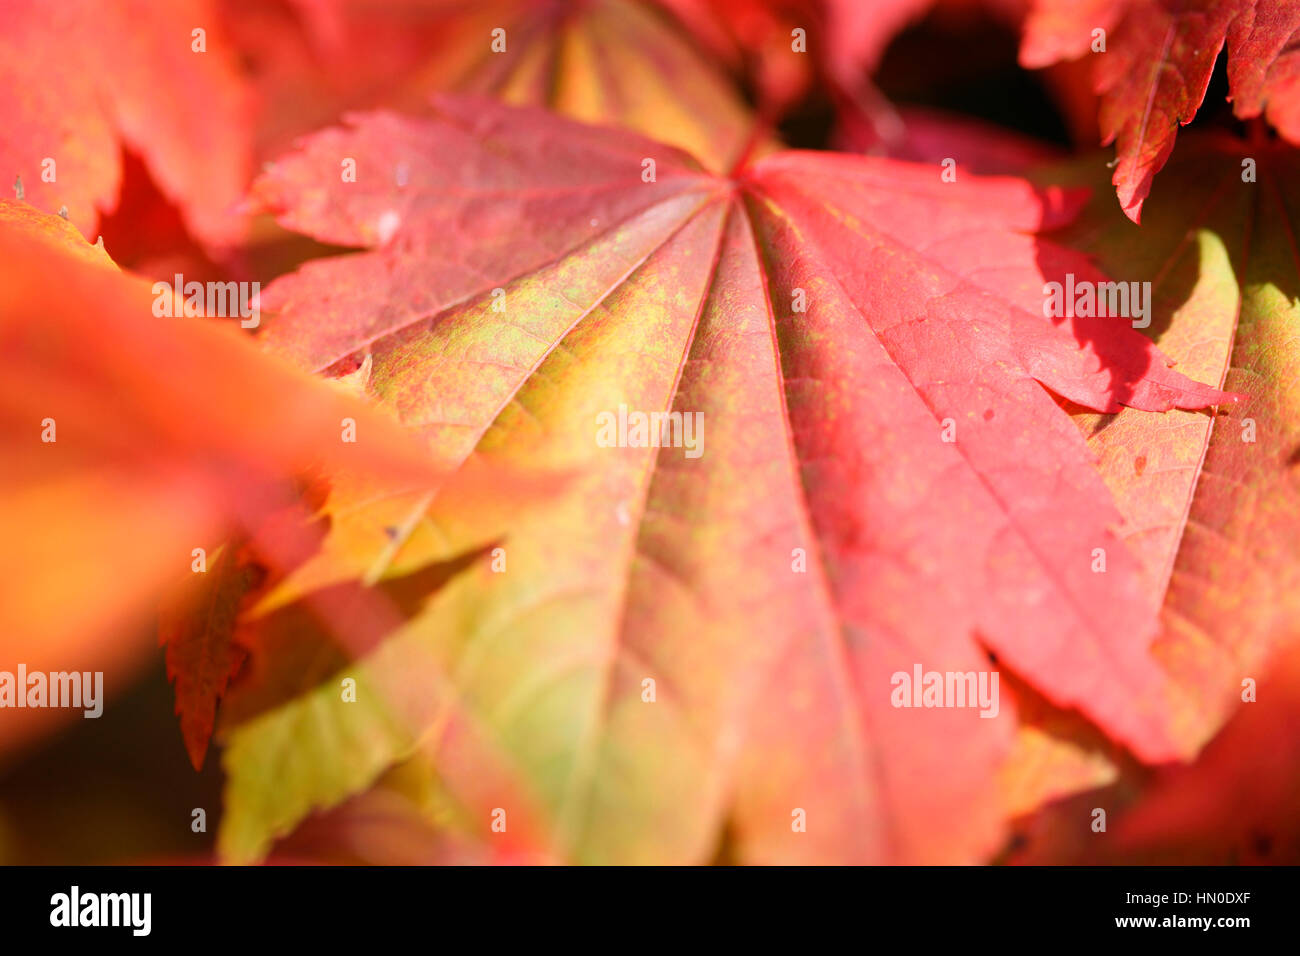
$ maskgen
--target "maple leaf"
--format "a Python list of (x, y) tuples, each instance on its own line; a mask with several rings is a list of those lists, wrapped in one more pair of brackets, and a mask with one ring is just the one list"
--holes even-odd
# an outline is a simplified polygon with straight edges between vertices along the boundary
[(278, 155), (301, 133), (335, 121), (345, 110), (381, 106), (412, 110), (423, 106), (431, 92), (452, 91), (493, 96), (515, 104), (544, 105), (584, 121), (618, 123), (687, 149), (717, 169), (729, 168), (746, 144), (753, 120), (729, 77), (688, 42), (661, 11), (641, 0), (593, 0), (579, 4), (532, 0), (406, 0), (378, 5), (369, 0), (303, 0), (292, 5), (294, 16), (276, 15), (259, 2), (222, 0), (230, 30), (251, 61), (261, 103), (260, 117), (262, 149)]
[[(1072, 412), (1125, 519), (1120, 532), (1144, 570), (1150, 595), (1160, 608), (1161, 632), (1152, 650), (1172, 681), (1173, 727), (1190, 748), (1200, 748), (1240, 705), (1240, 679), (1263, 672), (1267, 660), (1295, 642), (1294, 619), (1300, 612), (1300, 478), (1295, 467), (1300, 411), (1292, 383), (1300, 372), (1300, 355), (1293, 332), (1300, 310), (1295, 271), (1295, 186), (1300, 158), (1288, 147), (1192, 133), (1163, 173), (1171, 188), (1148, 201), (1143, 230), (1136, 234), (1125, 219), (1094, 201), (1058, 239), (1092, 255), (1103, 269), (1152, 286), (1154, 305), (1150, 336), (1191, 375), (1228, 386), (1244, 400), (1218, 419), (1179, 410), (1160, 416)], [(1044, 719), (1025, 736), (1004, 772), (1022, 810), (1035, 808), (1044, 796), (1056, 796), (1115, 778), (1121, 761), (1078, 735), (1079, 727), (1051, 708), (1039, 708)], [(1052, 181), (1099, 186), (1096, 163), (1089, 159), (1053, 168), (1045, 175)], [(1245, 155), (1258, 160), (1258, 181), (1243, 182), (1239, 172)]]
[[(953, 710), (902, 711), (890, 705), (890, 675), (914, 667), (967, 672), (987, 667), (986, 647), (1060, 706), (1076, 707), (1148, 760), (1177, 752), (1163, 720), (1162, 677), (1147, 651), (1156, 619), (1135, 564), (1110, 528), (1120, 522), (1079, 435), (1044, 386), (1096, 409), (1202, 407), (1227, 396), (1178, 375), (1126, 321), (1042, 318), (1044, 276), (1097, 274), (1085, 260), (1030, 233), (1066, 220), (1079, 197), (1000, 178), (943, 183), (936, 168), (863, 157), (784, 152), (726, 178), (710, 174), (684, 153), (636, 136), (477, 100), (439, 98), (433, 120), (372, 113), (316, 135), (259, 179), (256, 193), (290, 228), (368, 252), (312, 262), (266, 289), (266, 345), (311, 370), (369, 361), (367, 392), (423, 437), (443, 468), (472, 456), (580, 474), (559, 502), (517, 508), (504, 551), (509, 567), (460, 574), (374, 652), (342, 671), (357, 681), (357, 703), (339, 708), (337, 679), (231, 732), (225, 759), (229, 782), (221, 845), (229, 859), (253, 859), (308, 812), (365, 788), (391, 762), (423, 753), (482, 828), (490, 810), (461, 727), (471, 714), (476, 742), (492, 744), (498, 784), (529, 821), (513, 838), (564, 859), (705, 859), (725, 817), (746, 859), (971, 860), (988, 851), (1000, 827), (993, 773), (1014, 723)], [(597, 416), (619, 407), (702, 416), (709, 437), (698, 458), (677, 447), (600, 447)], [(421, 518), (452, 546), (465, 513), (434, 504)], [(825, 822), (791, 839), (792, 807)], [(356, 157), (357, 182), (338, 182), (337, 156)], [(658, 681), (658, 704), (643, 703), (644, 679)], [(1107, 552), (1106, 574), (1089, 571), (1098, 547)], [(1017, 304), (1031, 290), (1039, 297), (1035, 315)], [(400, 163), (410, 178), (396, 187), (389, 172)]]
[(166, 649), (167, 671), (176, 688), (176, 711), (181, 719), (181, 730), (191, 762), (197, 771), (202, 767), (214, 725), (217, 703), (225, 692), (227, 685), (244, 661), (246, 651), (234, 640), (240, 605), (255, 586), (258, 576), (256, 567), (239, 559), (236, 548), (227, 545), (221, 549), (204, 575), (192, 575), (187, 584), (171, 596), (160, 613), (159, 637)]
[[(354, 472), (423, 488), (438, 477), (400, 428), (358, 402), (262, 353), (247, 339), (216, 322), (155, 317), (156, 295), (148, 282), (119, 271), (100, 248), (85, 243), (71, 223), (14, 200), (0, 200), (0, 256), (7, 273), (0, 290), (0, 342), (9, 358), (0, 391), (0, 442), (5, 468), (0, 479), (0, 521), (7, 530), (0, 552), (0, 659), (25, 662), (33, 669), (87, 669), (139, 659), (126, 635), (167, 581), (192, 566), (193, 550), (240, 526), (251, 531), (282, 501), (284, 481), (318, 466), (339, 475)], [(357, 423), (357, 443), (339, 441), (344, 417)], [(2, 724), (5, 741), (22, 729), (17, 719)], [(77, 601), (66, 600), (69, 579), (77, 582)], [(109, 686), (117, 687), (120, 675), (110, 667)]]
[(71, 0), (53, 4), (35, 0), (8, 0), (0, 9), (0, 171), (21, 178), (22, 197), (50, 213), (65, 207), (71, 220), (87, 237), (96, 235), (100, 215), (115, 211), (122, 179), (122, 150), (128, 148), (139, 155), (164, 194), (177, 204), (192, 232), (213, 247), (228, 247), (243, 235), (236, 209), (251, 175), (251, 105), (230, 48), (220, 40), (215, 7), (206, 0), (177, 0), (163, 4), (141, 0)]
[(1116, 142), (1118, 163), (1113, 177), (1122, 209), (1136, 223), (1154, 179), (1173, 151), (1178, 126), (1190, 123), (1203, 102), (1218, 53), (1227, 45), (1229, 89), (1235, 115), (1244, 120), (1264, 115), (1287, 140), (1300, 145), (1300, 3), (1289, 0), (1091, 0), (1083, 6), (1071, 0), (1035, 0), (1024, 25), (1020, 59), (1023, 66), (1036, 67), (1087, 54), (1095, 42), (1094, 30), (1105, 32), (1105, 51), (1096, 54), (1095, 86), (1102, 99), (1100, 120), (1104, 146)]
[[(1239, 689), (1237, 676), (1254, 671), (1292, 635), (1294, 615), (1300, 612), (1300, 483), (1295, 466), (1300, 411), (1292, 383), (1300, 365), (1294, 334), (1300, 292), (1295, 275), (1295, 188), (1300, 159), (1288, 146), (1265, 147), (1226, 137), (1205, 136), (1188, 143), (1166, 171), (1176, 197), (1155, 205), (1138, 243), (1091, 217), (1079, 224), (1079, 247), (1094, 252), (1102, 264), (1123, 262), (1130, 275), (1152, 282), (1162, 301), (1152, 325), (1162, 348), (1179, 357), (1182, 366), (1243, 396), (1229, 417), (1214, 419), (1178, 412), (1160, 417), (1078, 415), (1125, 519), (1131, 547), (1149, 573), (1153, 593), (1162, 600), (1163, 635), (1155, 647), (1186, 697), (1185, 728), (1201, 741), (1217, 728)], [(1258, 182), (1241, 182), (1241, 160), (1247, 154), (1259, 160)], [(1189, 236), (1186, 212), (1194, 208), (1194, 231)]]

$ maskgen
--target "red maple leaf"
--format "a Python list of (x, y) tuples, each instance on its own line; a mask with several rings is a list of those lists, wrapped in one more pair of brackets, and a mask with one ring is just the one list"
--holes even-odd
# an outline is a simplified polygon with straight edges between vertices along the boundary
[(1174, 147), (1178, 127), (1192, 121), (1203, 102), (1216, 59), (1227, 43), (1230, 98), (1237, 117), (1247, 119), (1264, 115), (1287, 140), (1300, 145), (1300, 5), (1294, 0), (1090, 0), (1084, 5), (1071, 0), (1036, 0), (1025, 22), (1020, 60), (1024, 66), (1036, 67), (1093, 53), (1096, 90), (1101, 96), (1101, 126), (1104, 144), (1116, 142), (1118, 163), (1113, 179), (1124, 212), (1137, 223), (1154, 177), (1166, 163)]
[[(365, 252), (313, 262), (268, 290), (267, 346), (314, 370), (363, 353), (370, 364), (367, 393), (395, 411), (449, 468), (470, 456), (563, 467), (581, 476), (559, 504), (519, 509), (510, 531), (508, 573), (464, 575), (372, 660), (351, 665), (373, 699), (410, 699), (430, 653), (489, 722), (508, 744), (546, 674), (581, 673), (564, 714), (535, 714), (515, 759), (554, 815), (546, 837), (561, 856), (623, 859), (696, 858), (721, 813), (730, 813), (748, 859), (971, 859), (988, 850), (1000, 824), (991, 776), (1014, 719), (980, 720), (968, 711), (901, 711), (890, 703), (891, 674), (988, 669), (985, 646), (1059, 705), (1077, 708), (1148, 760), (1179, 752), (1164, 722), (1163, 677), (1146, 651), (1155, 629), (1154, 604), (1112, 527), (1119, 519), (1078, 433), (1047, 389), (1095, 409), (1201, 407), (1227, 397), (1176, 374), (1125, 319), (1043, 318), (1044, 280), (1102, 278), (1085, 260), (1031, 233), (1066, 220), (1079, 197), (1004, 179), (946, 181), (939, 167), (796, 151), (759, 160), (732, 178), (711, 174), (682, 152), (634, 135), (477, 100), (439, 99), (433, 120), (372, 113), (316, 135), (262, 176), (256, 192), (290, 228)], [(234, 790), (227, 853), (254, 857), (268, 836), (252, 807), (282, 829), (295, 814), (366, 784), (403, 737), (366, 707), (314, 709), (308, 721), (295, 703), (235, 733), (227, 764)], [(323, 793), (306, 780), (269, 795), (248, 768), (276, 761), (280, 719), (307, 733), (370, 740), (364, 767), (339, 771)], [(603, 410), (623, 408), (703, 416), (710, 445), (697, 459), (676, 448), (602, 448), (593, 430)], [(492, 680), (472, 678), (453, 661), (497, 639)], [(791, 842), (791, 806), (836, 824)], [(473, 776), (462, 755), (442, 754), (438, 769), (452, 788)], [(642, 678), (659, 679), (668, 708), (641, 710)], [(672, 805), (673, 827), (613, 820)], [(426, 520), (453, 544), (455, 513), (434, 509)], [(538, 754), (553, 754), (568, 773), (541, 772)], [(356, 158), (355, 182), (339, 176), (338, 156)], [(423, 723), (403, 731), (436, 751)]]
[(189, 229), (211, 247), (227, 247), (243, 236), (238, 207), (252, 169), (251, 101), (241, 79), (232, 49), (222, 41), (215, 6), (207, 0), (177, 0), (164, 4), (135, 0), (69, 0), (53, 4), (35, 0), (9, 0), (0, 6), (0, 174), (19, 177), (23, 198), (52, 214), (64, 206), (70, 219), (88, 238), (96, 235), (100, 216), (116, 210), (123, 174), (122, 153), (125, 148), (139, 155), (162, 192), (179, 207)]

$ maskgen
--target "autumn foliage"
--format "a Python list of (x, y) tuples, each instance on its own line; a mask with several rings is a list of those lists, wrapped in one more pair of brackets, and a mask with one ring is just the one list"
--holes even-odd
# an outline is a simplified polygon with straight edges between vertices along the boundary
[[(1300, 3), (1295, 0), (388, 0), (11, 0), (0, 6), (0, 167), (14, 194), (0, 200), (0, 446), (0, 863), (182, 860), (404, 863), (1271, 863), (1300, 861), (1300, 277)], [(23, 674), (103, 674), (102, 718), (17, 680)], [(120, 834), (38, 837), (85, 812)], [(58, 779), (90, 781), (83, 804)]]

